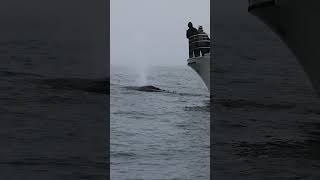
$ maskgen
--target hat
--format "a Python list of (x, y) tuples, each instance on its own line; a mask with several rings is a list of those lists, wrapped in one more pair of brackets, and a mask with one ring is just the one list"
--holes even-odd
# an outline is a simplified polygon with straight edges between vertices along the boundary
[(203, 27), (201, 26), (199, 26), (199, 29), (203, 29)]

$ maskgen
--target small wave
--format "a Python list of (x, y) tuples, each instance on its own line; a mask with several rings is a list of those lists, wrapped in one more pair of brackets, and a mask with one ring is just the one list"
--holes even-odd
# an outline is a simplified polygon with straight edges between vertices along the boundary
[(198, 97), (196, 96), (200, 97), (204, 97), (203, 96), (207, 97), (209, 95), (204, 94), (190, 93), (181, 93), (173, 91), (171, 93), (177, 94), (183, 96), (191, 96)]
[(115, 158), (116, 157), (132, 157), (136, 156), (136, 154), (131, 152), (111, 152), (111, 157)]
[(308, 140), (299, 142), (300, 141), (282, 140), (274, 140), (276, 141), (254, 143), (242, 142), (236, 145), (234, 145), (238, 151), (234, 154), (241, 156), (250, 157), (254, 157), (265, 156), (269, 158), (279, 158), (288, 157), (286, 158), (293, 157), (298, 158), (304, 156), (302, 157), (313, 159), (319, 159), (320, 157), (316, 152), (319, 150), (320, 145), (319, 141)]
[(206, 112), (210, 112), (210, 105), (206, 105), (208, 106), (199, 106), (187, 107), (183, 108), (187, 111), (197, 111)]
[(98, 79), (94, 80), (86, 79), (44, 79), (46, 80), (41, 80), (41, 83), (48, 85), (52, 88), (56, 89), (73, 90), (83, 90), (83, 91), (96, 93), (103, 94), (110, 94), (109, 89), (109, 83), (107, 79), (105, 80)]
[(241, 108), (246, 107), (261, 108), (265, 108), (278, 110), (285, 109), (291, 109), (296, 107), (296, 105), (294, 104), (282, 102), (276, 103), (268, 103), (256, 102), (248, 100), (242, 99), (215, 99), (212, 101), (216, 104), (219, 104), (226, 107), (231, 108)]
[(22, 76), (26, 77), (24, 76), (37, 77), (43, 77), (42, 75), (31, 73), (20, 72), (8, 71), (0, 71), (0, 75), (3, 76), (13, 77), (14, 76), (19, 77), (17, 76)]

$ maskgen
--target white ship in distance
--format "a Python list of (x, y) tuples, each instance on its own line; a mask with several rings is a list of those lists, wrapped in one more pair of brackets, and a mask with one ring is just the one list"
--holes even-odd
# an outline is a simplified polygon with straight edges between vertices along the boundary
[(306, 1), (298, 0), (249, 0), (249, 4), (248, 11), (257, 17), (272, 29), (282, 40), (289, 48), (298, 59), (300, 63), (303, 67), (317, 93), (320, 95), (320, 73), (319, 69), (320, 65), (320, 48), (319, 44), (320, 40), (320, 22), (318, 18), (320, 14), (319, 8), (320, 4), (320, 0), (310, 0)]

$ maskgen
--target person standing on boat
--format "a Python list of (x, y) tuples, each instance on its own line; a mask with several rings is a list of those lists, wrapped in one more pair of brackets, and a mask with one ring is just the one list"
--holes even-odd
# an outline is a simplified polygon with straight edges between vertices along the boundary
[(198, 34), (198, 30), (195, 28), (194, 28), (192, 23), (190, 22), (189, 21), (188, 26), (189, 28), (186, 33), (186, 36), (189, 40), (189, 58), (192, 58), (193, 56), (193, 52), (196, 57), (198, 57), (200, 54), (200, 50), (198, 49), (197, 48), (195, 40), (196, 41), (197, 41), (197, 37), (196, 35)]
[(203, 27), (201, 26), (200, 25), (198, 29), (199, 39), (198, 37), (199, 43), (198, 41), (198, 46), (201, 52), (202, 56), (206, 55), (205, 54), (210, 52), (210, 39), (207, 34), (203, 31)]

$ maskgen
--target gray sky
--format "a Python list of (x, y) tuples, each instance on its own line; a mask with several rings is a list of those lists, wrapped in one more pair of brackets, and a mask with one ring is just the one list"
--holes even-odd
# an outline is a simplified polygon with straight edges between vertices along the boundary
[(110, 35), (111, 65), (134, 65), (142, 63), (146, 65), (185, 65), (188, 57), (188, 42), (186, 38), (187, 23), (191, 21), (197, 29), (199, 25), (202, 25), (206, 33), (210, 34), (210, 0), (133, 0), (111, 0)]

